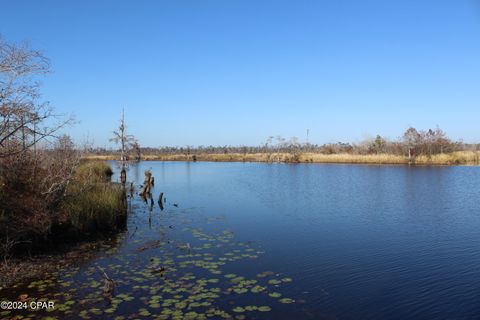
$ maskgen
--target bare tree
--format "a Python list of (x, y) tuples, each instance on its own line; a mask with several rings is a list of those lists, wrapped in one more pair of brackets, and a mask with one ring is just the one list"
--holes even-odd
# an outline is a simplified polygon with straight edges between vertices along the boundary
[(288, 142), (288, 150), (292, 155), (293, 156), (291, 160), (293, 162), (299, 162), (300, 160), (300, 149), (301, 145), (298, 138), (296, 137), (291, 137), (289, 141)]
[(434, 153), (443, 153), (447, 151), (452, 151), (454, 143), (449, 139), (444, 131), (437, 126), (437, 127), (433, 132), (433, 137), (432, 142), (433, 146), (432, 148)]
[(39, 78), (50, 71), (49, 61), (38, 51), (30, 49), (27, 43), (18, 45), (9, 43), (0, 37), (0, 158), (6, 157), (17, 154), (37, 145), (39, 141), (56, 136), (57, 132), (66, 125), (73, 122), (73, 118), (66, 118), (61, 115), (55, 114), (53, 109), (46, 103), (39, 102), (40, 96), (39, 89), (40, 85)]
[(404, 144), (407, 149), (408, 153), (408, 158), (410, 162), (417, 148), (421, 141), (421, 136), (419, 132), (414, 128), (413, 127), (409, 127), (405, 132), (402, 139)]
[(116, 143), (116, 144), (120, 144), (121, 155), (120, 156), (120, 162), (121, 166), (120, 179), (122, 184), (126, 184), (126, 166), (129, 159), (129, 152), (136, 147), (137, 154), (139, 159), (139, 154), (140, 150), (138, 142), (133, 135), (127, 134), (126, 130), (126, 126), (124, 114), (124, 110), (122, 110), (122, 115), (118, 129), (115, 131), (113, 131), (114, 137), (109, 140), (112, 141)]
[(60, 134), (61, 129), (73, 122), (72, 118), (56, 114), (49, 104), (41, 101), (40, 88), (40, 79), (50, 71), (49, 61), (41, 52), (31, 49), (27, 43), (18, 44), (10, 43), (0, 37), (0, 198), (0, 213), (6, 217), (0, 224), (0, 241), (7, 243), (12, 240), (16, 241), (28, 233), (43, 234), (49, 229), (52, 215), (56, 214), (55, 206), (63, 195), (78, 163), (79, 158), (70, 138)]
[(40, 183), (42, 195), (55, 201), (61, 199), (65, 194), (68, 186), (74, 175), (80, 161), (80, 154), (76, 149), (72, 139), (67, 135), (63, 135), (54, 143), (52, 151), (51, 149), (44, 152), (48, 154), (41, 157), (43, 170), (45, 170), (45, 174), (42, 175)]
[(113, 131), (114, 137), (109, 140), (117, 144), (120, 144), (120, 152), (121, 150), (120, 160), (124, 166), (129, 159), (129, 153), (133, 146), (138, 143), (133, 135), (127, 134), (126, 129), (127, 127), (125, 121), (124, 112), (122, 109), (122, 115), (119, 126), (117, 130)]

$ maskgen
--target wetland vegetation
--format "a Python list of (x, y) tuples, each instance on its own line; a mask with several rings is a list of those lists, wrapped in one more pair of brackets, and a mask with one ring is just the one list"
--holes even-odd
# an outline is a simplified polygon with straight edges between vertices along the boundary
[[(1, 286), (6, 287), (33, 272), (38, 259), (30, 260), (31, 255), (43, 250), (54, 251), (58, 244), (62, 245), (68, 241), (76, 242), (121, 229), (126, 220), (126, 202), (124, 192), (120, 186), (110, 181), (112, 173), (110, 165), (100, 162), (86, 162), (82, 160), (82, 151), (63, 130), (74, 122), (71, 117), (59, 115), (46, 103), (40, 100), (39, 78), (49, 72), (49, 61), (41, 53), (30, 48), (26, 45), (9, 43), (0, 38), (0, 238), (1, 265), (3, 273)], [(33, 261), (30, 268), (25, 261)]]
[[(172, 161), (203, 161), (226, 162), (257, 162), (314, 163), (402, 164), (435, 165), (478, 165), (480, 157), (480, 144), (467, 144), (460, 141), (452, 141), (441, 128), (422, 130), (409, 127), (400, 138), (393, 140), (378, 135), (374, 138), (369, 138), (359, 143), (345, 143), (341, 142), (318, 145), (306, 142), (302, 143), (295, 137), (288, 140), (280, 136), (269, 137), (263, 146), (208, 146), (164, 147), (156, 148), (136, 146), (135, 158), (145, 160)], [(84, 156), (89, 159), (106, 160), (113, 160), (119, 157), (119, 151), (99, 148), (91, 148)]]
[[(69, 263), (18, 282), (0, 291), (2, 299), (55, 301), (55, 309), (15, 312), (4, 310), (2, 317), (22, 316), (27, 319), (220, 319), (328, 319), (333, 314), (341, 318), (404, 318), (416, 313), (420, 318), (440, 318), (439, 315), (468, 317), (476, 312), (463, 306), (476, 304), (474, 289), (478, 284), (477, 232), (479, 224), (476, 200), (479, 174), (476, 167), (456, 166), (436, 167), (408, 166), (373, 166), (318, 164), (172, 162), (143, 161), (129, 164), (127, 170), (128, 186), (132, 181), (136, 192), (127, 196), (129, 210), (126, 229), (89, 245), (63, 252), (57, 259), (71, 259)], [(155, 200), (163, 192), (163, 205), (147, 203), (138, 193), (147, 170), (156, 178), (150, 192)], [(113, 180), (118, 181), (121, 167), (109, 161), (114, 171)], [(372, 203), (380, 210), (371, 212)], [(108, 279), (115, 283), (111, 288)]]
[[(477, 62), (476, 41), (459, 36), (460, 20), (440, 37), (422, 32), (442, 29), (452, 17), (443, 17), (436, 26), (423, 17), (402, 16), (409, 26), (398, 25), (387, 14), (368, 5), (338, 6), (353, 9), (347, 16), (335, 16), (325, 1), (317, 10), (306, 10), (294, 1), (286, 7), (281, 1), (262, 9), (268, 2), (255, 2), (255, 7), (230, 1), (181, 3), (177, 2), (126, 3), (82, 2), (50, 6), (30, 0), (28, 15), (22, 0), (22, 15), (13, 15), (16, 2), (4, 3), (0, 18), (16, 37), (34, 20), (32, 31), (48, 28), (39, 40), (53, 32), (49, 49), (63, 70), (45, 91), (62, 110), (78, 111), (88, 123), (76, 132), (77, 118), (60, 112), (43, 97), (41, 83), (52, 70), (49, 58), (26, 42), (10, 42), (0, 36), (0, 320), (275, 319), (476, 319), (480, 313), (478, 301), (480, 286), (480, 217), (480, 146), (473, 121), (463, 129), (463, 121), (475, 118)], [(454, 35), (454, 45), (423, 54), (424, 46)], [(372, 24), (381, 17), (394, 25), (394, 33), (379, 37), (374, 33), (385, 26)], [(397, 32), (411, 29), (417, 20), (423, 23), (417, 31), (396, 38)], [(391, 13), (415, 13), (416, 8), (389, 8)], [(456, 45), (467, 39), (468, 45), (455, 57)], [(442, 5), (425, 6), (427, 15), (433, 15)], [(354, 141), (368, 127), (374, 135)], [(456, 119), (440, 109), (454, 106)], [(275, 132), (306, 137), (266, 136)], [(350, 34), (345, 38), (337, 37), (331, 30)], [(364, 26), (368, 38), (357, 37)], [(120, 122), (115, 126), (116, 114), (122, 108)], [(413, 51), (408, 46), (417, 42), (422, 45)], [(378, 38), (389, 45), (374, 46)], [(470, 112), (467, 117), (460, 117), (462, 109)], [(440, 72), (428, 65), (433, 61)], [(302, 10), (305, 18), (295, 18)]]
[[(1, 319), (92, 319), (103, 318), (128, 319), (147, 318), (158, 319), (255, 318), (264, 313), (280, 314), (289, 304), (302, 303), (283, 289), (294, 281), (287, 274), (250, 266), (265, 253), (255, 242), (236, 240), (234, 232), (223, 222), (223, 215), (201, 215), (195, 207), (179, 209), (179, 203), (170, 203), (161, 194), (157, 209), (153, 202), (154, 182), (151, 170), (145, 170), (148, 179), (142, 181), (138, 174), (128, 179), (126, 173), (141, 164), (128, 162), (130, 153), (138, 149), (138, 142), (127, 133), (123, 117), (113, 140), (121, 145), (119, 169), (116, 162), (90, 161), (84, 159), (88, 148), (75, 146), (72, 140), (64, 131), (74, 119), (56, 114), (54, 109), (40, 100), (38, 78), (49, 72), (49, 60), (27, 45), (10, 44), (0, 39), (0, 69), (1, 73), (0, 120), (0, 242), (2, 250), (0, 296), (3, 302), (8, 301), (18, 307), (2, 306)], [(33, 304), (45, 304), (46, 308), (34, 309)]]

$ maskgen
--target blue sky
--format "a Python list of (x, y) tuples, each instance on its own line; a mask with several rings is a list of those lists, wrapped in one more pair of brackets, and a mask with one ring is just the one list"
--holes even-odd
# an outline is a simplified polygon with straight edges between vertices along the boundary
[(15, 0), (2, 3), (0, 14), (0, 34), (9, 41), (30, 40), (32, 47), (42, 50), (51, 60), (54, 72), (44, 80), (43, 95), (61, 113), (74, 113), (79, 123), (68, 131), (80, 142), (88, 136), (99, 146), (109, 146), (108, 140), (124, 107), (129, 130), (146, 146), (177, 145), (259, 145), (270, 135), (295, 136), (305, 140), (306, 128), (310, 129), (310, 142), (359, 141), (366, 137), (380, 134), (393, 139), (399, 137), (407, 126), (422, 128), (441, 126), (450, 136), (480, 143), (480, 0), (384, 1), (223, 0), (121, 1), (38, 1)]

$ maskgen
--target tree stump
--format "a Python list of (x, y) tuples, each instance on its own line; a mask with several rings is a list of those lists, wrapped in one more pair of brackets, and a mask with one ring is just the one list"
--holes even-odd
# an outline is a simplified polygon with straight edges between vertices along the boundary
[(163, 192), (161, 192), (159, 196), (158, 203), (159, 206), (162, 212), (164, 210), (163, 201)]
[(123, 167), (120, 174), (120, 180), (123, 185), (125, 185), (126, 181), (126, 171), (124, 167)]
[(154, 179), (150, 170), (146, 170), (145, 173), (144, 183), (141, 191), (140, 194), (143, 197), (150, 194), (151, 192), (151, 188), (153, 185)]

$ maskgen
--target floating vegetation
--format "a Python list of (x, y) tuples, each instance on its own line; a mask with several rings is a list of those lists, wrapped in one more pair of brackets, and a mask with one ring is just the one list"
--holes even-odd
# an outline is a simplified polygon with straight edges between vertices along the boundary
[(281, 281), (276, 279), (272, 279), (268, 281), (268, 284), (275, 285), (277, 285), (283, 282)]
[(280, 303), (289, 304), (294, 302), (295, 301), (289, 298), (283, 298), (279, 300)]
[[(269, 271), (254, 270), (256, 267), (243, 268), (251, 261), (259, 258), (264, 252), (251, 243), (235, 242), (235, 233), (231, 230), (224, 230), (213, 232), (192, 227), (177, 227), (183, 224), (192, 224), (192, 219), (186, 219), (177, 212), (175, 216), (169, 218), (159, 224), (156, 232), (135, 228), (136, 232), (115, 246), (104, 246), (102, 253), (90, 264), (80, 267), (72, 267), (39, 280), (32, 281), (24, 287), (28, 292), (21, 292), (23, 298), (28, 300), (32, 296), (55, 302), (55, 310), (38, 311), (32, 316), (25, 314), (21, 319), (35, 318), (47, 320), (58, 319), (94, 319), (105, 318), (118, 320), (143, 319), (196, 319), (219, 318), (240, 320), (255, 317), (256, 313), (265, 313), (284, 308), (296, 300), (283, 297), (282, 286), (292, 282), (291, 278)], [(11, 311), (2, 311), (0, 317), (12, 317)], [(223, 220), (208, 218), (208, 224)], [(238, 274), (240, 270), (247, 274)], [(140, 225), (137, 220), (135, 226)]]

